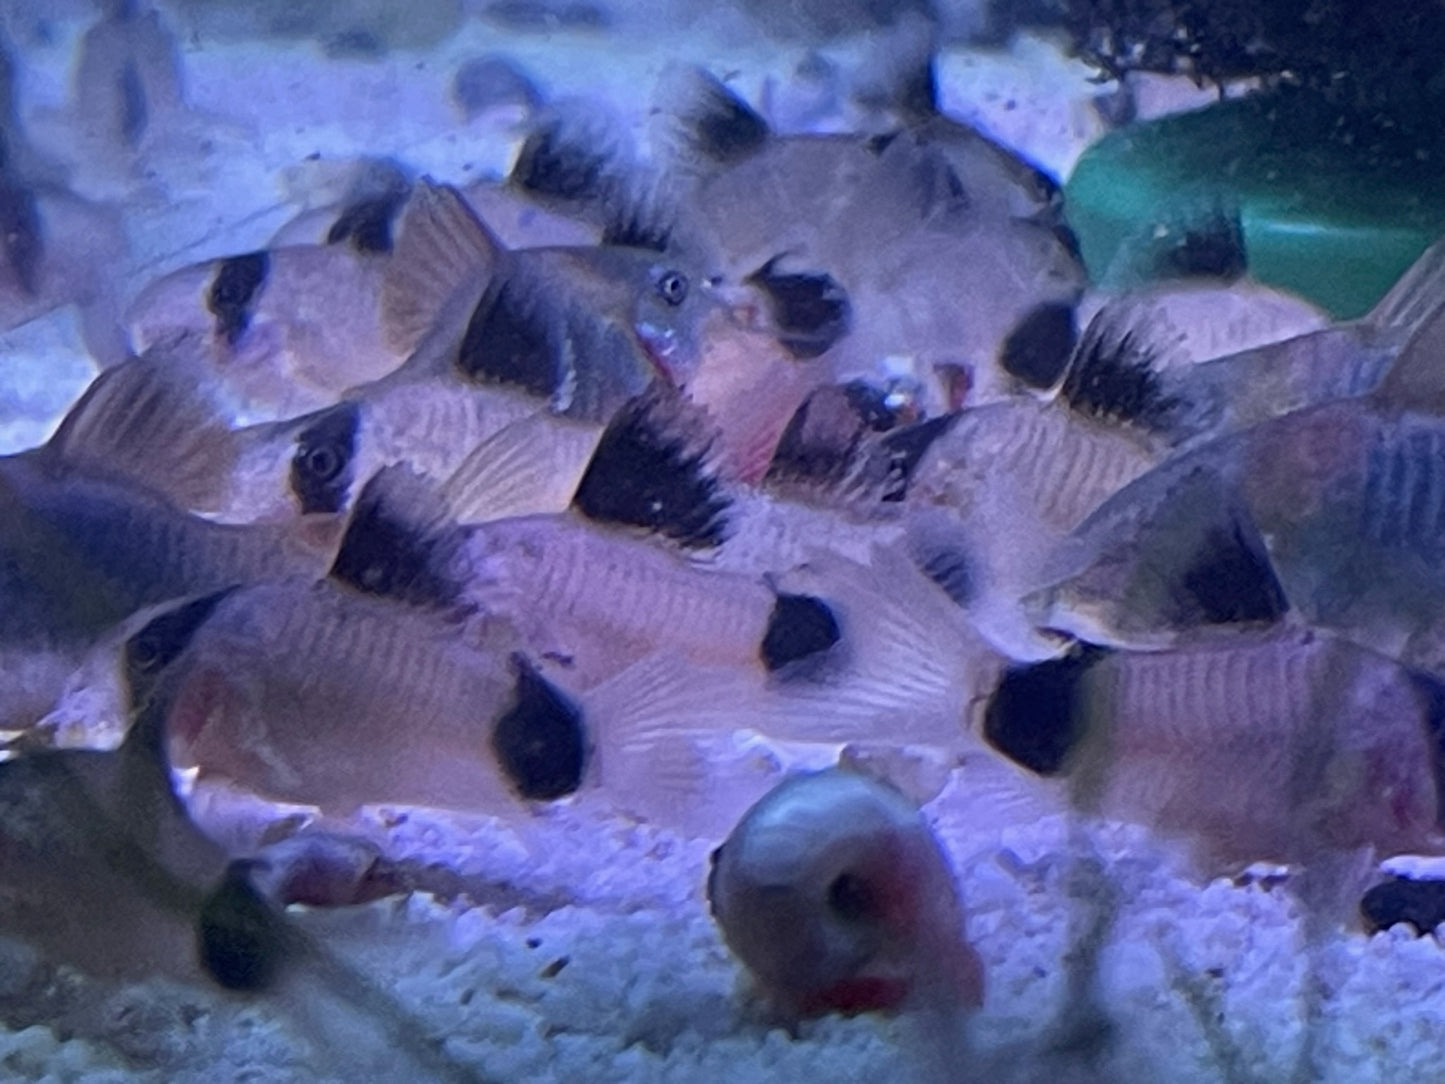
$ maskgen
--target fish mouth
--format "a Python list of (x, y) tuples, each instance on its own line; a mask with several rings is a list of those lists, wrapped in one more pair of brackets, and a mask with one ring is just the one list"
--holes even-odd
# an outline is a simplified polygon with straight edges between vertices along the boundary
[(679, 358), (680, 348), (676, 332), (643, 322), (634, 325), (634, 332), (645, 356), (657, 376), (673, 387), (681, 387)]

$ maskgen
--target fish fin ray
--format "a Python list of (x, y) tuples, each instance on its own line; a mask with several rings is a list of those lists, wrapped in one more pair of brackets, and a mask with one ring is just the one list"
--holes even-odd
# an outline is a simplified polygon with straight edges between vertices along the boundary
[(415, 185), (402, 211), (397, 235), (382, 283), (380, 309), (388, 345), (398, 353), (409, 354), (437, 322), (448, 302), (467, 284), (488, 279), (505, 249), (455, 188), (424, 178)]
[(573, 421), (541, 411), (512, 423), (479, 444), (441, 488), (441, 494), (458, 522), (473, 523), (526, 515), (563, 512), (570, 503), (602, 436), (602, 428), (594, 424)]

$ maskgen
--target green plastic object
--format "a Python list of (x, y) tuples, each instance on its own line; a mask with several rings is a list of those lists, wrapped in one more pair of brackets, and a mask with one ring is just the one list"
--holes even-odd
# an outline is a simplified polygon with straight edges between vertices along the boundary
[(1210, 210), (1239, 214), (1250, 273), (1260, 281), (1296, 292), (1340, 318), (1353, 318), (1367, 311), (1422, 251), (1445, 233), (1445, 138), (1383, 149), (1340, 137), (1340, 120), (1305, 98), (1259, 94), (1120, 129), (1104, 137), (1083, 153), (1065, 187), (1067, 214), (1093, 281), (1114, 288), (1133, 286), (1149, 278), (1149, 247)]

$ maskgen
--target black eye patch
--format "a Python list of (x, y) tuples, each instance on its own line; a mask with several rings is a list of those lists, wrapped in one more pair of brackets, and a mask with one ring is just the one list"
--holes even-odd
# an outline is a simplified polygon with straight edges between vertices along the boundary
[(352, 479), (352, 469), (359, 418), (358, 408), (352, 403), (343, 403), (324, 411), (298, 435), (295, 451), (291, 461), (289, 483), (305, 514), (334, 514), (344, 509)]
[(850, 330), (852, 317), (851, 304), (846, 291), (831, 275), (821, 272), (784, 273), (776, 271), (776, 260), (771, 260), (744, 281), (759, 288), (768, 300), (777, 339), (795, 357), (802, 359), (814, 358), (826, 352)]

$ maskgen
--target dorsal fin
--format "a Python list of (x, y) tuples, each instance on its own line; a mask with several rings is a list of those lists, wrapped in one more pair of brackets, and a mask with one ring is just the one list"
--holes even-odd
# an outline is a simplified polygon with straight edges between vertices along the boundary
[(228, 493), (239, 450), (237, 435), (223, 421), (216, 405), (203, 394), (197, 359), (190, 358), (191, 348), (200, 346), (193, 336), (186, 336), (101, 372), (76, 402), (45, 446), (45, 455), (71, 469), (132, 481), (163, 493), (184, 509), (201, 512), (217, 509)]
[(1132, 424), (1147, 430), (1165, 429), (1183, 404), (1179, 398), (1166, 394), (1157, 367), (1161, 359), (1147, 328), (1140, 330), (1128, 325), (1121, 327), (1114, 309), (1106, 304), (1092, 319), (1071, 358), (1059, 396), (1075, 412), (1093, 418)]
[(410, 353), (434, 324), (452, 296), (467, 285), (486, 281), (494, 272), (505, 249), (481, 221), (458, 190), (425, 177), (414, 186), (402, 214), (395, 243), (382, 284), (380, 309), (388, 345), (399, 354)]
[(596, 121), (570, 114), (557, 114), (533, 129), (522, 144), (507, 178), (508, 184), (536, 198), (573, 204), (600, 205), (611, 199), (618, 183), (617, 149)]
[(771, 136), (770, 128), (760, 114), (716, 77), (701, 68), (677, 64), (664, 72), (657, 93), (657, 111), (670, 119), (674, 127), (672, 135), (680, 150), (694, 159), (689, 165), (715, 168), (734, 164), (757, 152)]
[(507, 426), (476, 446), (440, 490), (459, 523), (473, 523), (526, 515), (556, 513), (567, 509), (600, 441), (604, 429), (599, 424), (576, 421), (541, 411)]
[(727, 532), (726, 514), (730, 503), (711, 465), (712, 438), (703, 415), (674, 392), (659, 386), (626, 404), (610, 422), (577, 489), (572, 505), (587, 518), (597, 521), (640, 527), (689, 548), (704, 549), (719, 546)]
[(154, 695), (158, 682), (166, 671), (189, 647), (196, 634), (224, 600), (237, 590), (234, 586), (181, 603), (153, 617), (137, 632), (126, 641), (123, 648), (123, 667), (128, 686), (131, 708), (139, 710)]
[(826, 385), (813, 391), (794, 412), (776, 446), (764, 480), (765, 484), (798, 484), (816, 487), (836, 486), (848, 475), (866, 433), (884, 431), (894, 427), (897, 419), (881, 394), (864, 383), (859, 382), (847, 385)]
[(416, 605), (449, 608), (461, 602), (464, 583), (458, 574), (458, 563), (467, 532), (455, 524), (439, 494), (408, 466), (400, 464), (383, 469), (368, 482), (359, 496), (329, 574), (331, 578), (368, 594), (383, 596)]
[(619, 188), (613, 195), (601, 232), (600, 244), (643, 249), (664, 253), (673, 250), (677, 223), (676, 211), (662, 198), (661, 193), (635, 187)]
[(347, 204), (329, 229), (325, 239), (327, 244), (348, 243), (355, 251), (363, 253), (391, 253), (394, 248), (394, 233), (398, 218), (406, 204), (408, 194), (405, 189), (364, 196)]
[(1430, 246), (1365, 319), (1379, 327), (1410, 329), (1408, 338), (1374, 394), (1375, 401), (1390, 408), (1445, 413), (1445, 240)]
[(1417, 327), (1438, 310), (1445, 301), (1445, 238), (1427, 247), (1363, 319), (1378, 328), (1408, 329)]

